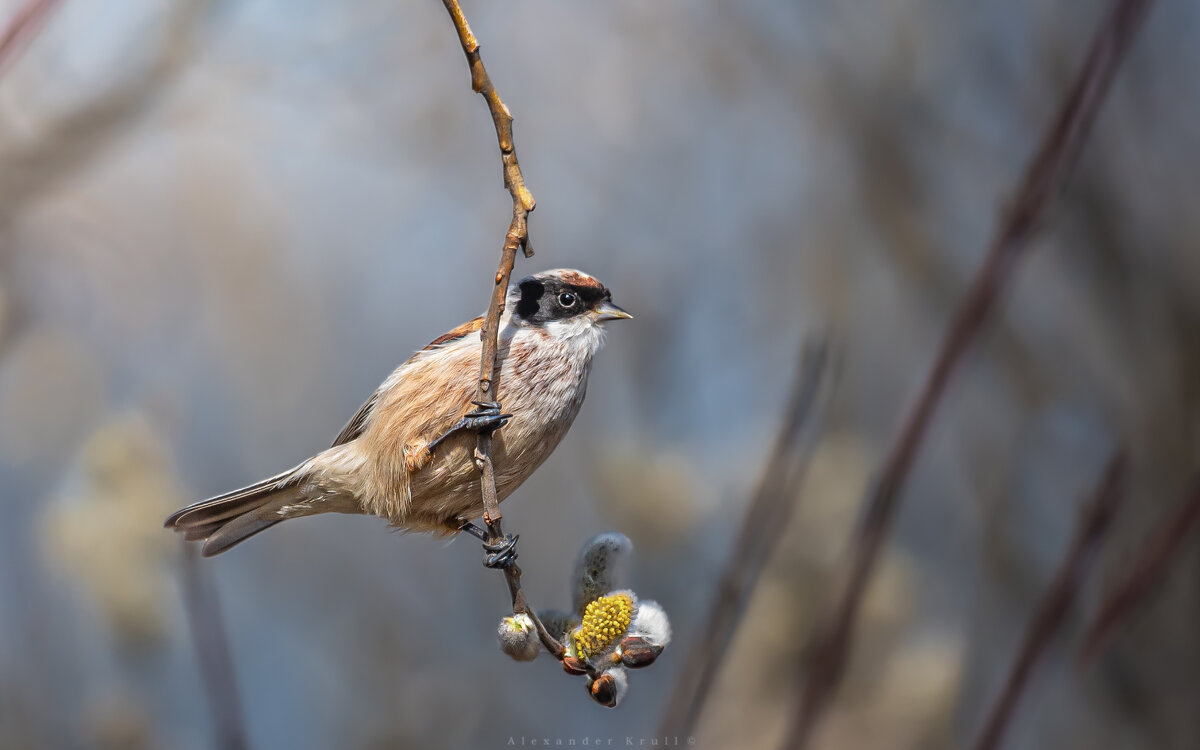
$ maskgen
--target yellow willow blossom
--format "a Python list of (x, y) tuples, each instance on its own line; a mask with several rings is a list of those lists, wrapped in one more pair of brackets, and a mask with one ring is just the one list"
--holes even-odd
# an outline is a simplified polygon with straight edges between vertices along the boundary
[(626, 633), (632, 620), (634, 602), (632, 594), (621, 592), (601, 597), (587, 604), (580, 627), (573, 632), (572, 639), (578, 656), (586, 660), (606, 650)]

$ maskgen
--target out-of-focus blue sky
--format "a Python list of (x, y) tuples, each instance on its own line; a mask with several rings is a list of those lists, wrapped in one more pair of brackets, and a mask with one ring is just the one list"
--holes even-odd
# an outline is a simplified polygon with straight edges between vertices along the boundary
[[(465, 5), (491, 76), (514, 115), (517, 152), (538, 205), (530, 224), (537, 255), (516, 272), (576, 266), (604, 280), (636, 320), (614, 326), (592, 376), (587, 403), (566, 443), (505, 507), (506, 522), (521, 533), (526, 588), (537, 606), (566, 606), (569, 567), (582, 540), (614, 527), (635, 541), (634, 588), (671, 612), (678, 641), (652, 669), (635, 674), (626, 704), (601, 710), (549, 660), (515, 665), (494, 647), (494, 628), (506, 605), (500, 577), (482, 570), (474, 543), (399, 536), (374, 519), (329, 517), (284, 524), (206, 565), (221, 595), (254, 747), (498, 747), (512, 737), (650, 737), (727, 551), (807, 334), (832, 327), (843, 349), (840, 389), (795, 521), (765, 578), (698, 738), (703, 746), (772, 747), (793, 704), (799, 649), (823, 601), (861, 497), (1018, 177), (1106, 5), (1098, 2), (716, 3), (632, 0), (585, 4), (526, 0)], [(378, 381), (415, 349), (483, 309), (509, 215), (494, 134), (443, 8), (438, 2), (67, 1), (0, 83), (0, 725), (0, 747), (208, 747), (210, 729), (177, 585), (177, 542), (157, 526), (173, 507), (276, 473), (325, 447)], [(1195, 460), (1199, 256), (1192, 252), (1200, 49), (1195, 7), (1170, 2), (1157, 7), (1118, 81), (1066, 196), (950, 395), (923, 450), (862, 625), (860, 655), (823, 747), (960, 747), (975, 730), (1034, 602), (1072, 533), (1079, 501), (1114, 443), (1130, 442), (1136, 462), (1134, 502), (1106, 564), (1111, 568), (1183, 486)], [(1080, 675), (1060, 653), (1011, 735), (1012, 747), (1189, 747), (1200, 726), (1162, 696), (1194, 699), (1199, 649), (1170, 624), (1194, 621), (1195, 599), (1176, 591), (1142, 627), (1159, 656)]]

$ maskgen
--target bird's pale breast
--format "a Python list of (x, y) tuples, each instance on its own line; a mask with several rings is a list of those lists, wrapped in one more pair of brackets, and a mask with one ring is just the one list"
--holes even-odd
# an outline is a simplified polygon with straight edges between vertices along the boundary
[[(462, 433), (440, 444), (430, 460), (424, 452), (428, 444), (451, 427), (471, 406), (476, 386), (481, 345), (478, 336), (470, 334), (419, 353), (403, 365), (382, 385), (378, 400), (361, 437), (346, 447), (365, 452), (360, 487), (356, 493), (364, 511), (385, 517), (396, 526), (415, 531), (450, 532), (458, 519), (473, 519), (482, 514), (479, 475), (473, 463), (474, 434)], [(504, 411), (514, 416), (495, 436), (492, 452), (500, 500), (506, 498), (548, 457), (566, 433), (582, 405), (592, 359), (603, 337), (598, 326), (581, 327), (571, 335), (556, 335), (541, 328), (502, 326), (498, 352), (501, 370), (495, 386)]]

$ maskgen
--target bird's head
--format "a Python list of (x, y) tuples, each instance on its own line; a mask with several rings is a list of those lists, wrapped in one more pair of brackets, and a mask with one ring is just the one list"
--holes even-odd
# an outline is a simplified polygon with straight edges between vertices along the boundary
[(513, 317), (520, 325), (544, 327), (560, 327), (598, 326), (608, 321), (633, 318), (631, 315), (612, 303), (610, 290), (592, 276), (574, 269), (554, 269), (529, 276), (521, 280), (513, 289)]

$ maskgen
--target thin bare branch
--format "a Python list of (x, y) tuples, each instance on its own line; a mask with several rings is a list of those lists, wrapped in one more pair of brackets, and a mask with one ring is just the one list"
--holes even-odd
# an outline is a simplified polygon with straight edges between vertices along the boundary
[(528, 243), (528, 235), (525, 223), (528, 213), (535, 209), (535, 200), (526, 187), (516, 154), (512, 131), (512, 116), (493, 85), (480, 56), (480, 46), (472, 32), (457, 0), (442, 0), (454, 23), (471, 72), (473, 90), (485, 98), (494, 123), (503, 164), (505, 186), (513, 197), (514, 215), (508, 239), (517, 241), (525, 250), (525, 257), (531, 257), (533, 253)]
[(1076, 601), (1090, 566), (1122, 499), (1126, 473), (1126, 459), (1123, 452), (1119, 452), (1110, 459), (1104, 474), (1089, 503), (1084, 509), (1074, 540), (1050, 587), (1043, 597), (1027, 629), (1024, 639), (1001, 692), (993, 706), (974, 746), (976, 750), (996, 750), (1039, 658), (1059, 630)]
[[(517, 248), (524, 248), (526, 257), (532, 255), (529, 243), (527, 222), (528, 214), (535, 208), (535, 201), (526, 187), (516, 154), (512, 133), (512, 116), (492, 83), (481, 58), (479, 45), (457, 0), (442, 0), (453, 21), (470, 70), (473, 90), (483, 96), (491, 113), (498, 140), (504, 172), (504, 183), (512, 198), (513, 214), (505, 239), (489, 305), (480, 334), (483, 343), (477, 394), (477, 401), (493, 401), (495, 395), (492, 390), (495, 374), (499, 320), (504, 310), (506, 292), (515, 262)], [(490, 529), (498, 531), (496, 525), (501, 519), (496, 495), (494, 471), (490, 456), (491, 434), (481, 430), (477, 445), (477, 458), (483, 478), (484, 519)]]
[[(505, 186), (513, 200), (512, 217), (506, 234), (489, 304), (481, 330), (482, 348), (476, 402), (497, 401), (493, 388), (497, 364), (497, 349), (499, 321), (505, 306), (505, 297), (514, 266), (517, 250), (522, 249), (526, 258), (534, 255), (528, 233), (528, 214), (535, 209), (535, 200), (525, 184), (516, 153), (512, 132), (512, 116), (493, 85), (481, 58), (480, 47), (457, 0), (442, 0), (455, 26), (470, 71), (473, 90), (483, 96), (491, 113), (501, 155)], [(481, 487), (485, 522), (491, 543), (500, 542), (503, 538), (494, 467), (491, 455), (491, 433), (485, 430), (478, 433), (475, 460), (481, 474)], [(526, 614), (534, 621), (539, 638), (546, 649), (560, 661), (565, 654), (566, 648), (551, 635), (526, 601), (520, 584), (521, 569), (514, 563), (503, 569), (511, 596), (514, 614)]]
[(248, 747), (239, 695), (228, 640), (215, 589), (199, 564), (199, 559), (193, 544), (181, 543), (183, 548), (182, 567), (182, 581), (186, 610), (195, 651), (210, 709), (214, 731), (214, 745), (222, 750), (243, 750)]
[(888, 453), (851, 544), (849, 568), (837, 587), (832, 611), (812, 639), (800, 706), (783, 747), (802, 748), (841, 681), (849, 651), (858, 610), (882, 545), (889, 532), (903, 486), (935, 410), (947, 386), (1003, 290), (1076, 159), (1120, 65), (1153, 0), (1117, 0), (1092, 40), (1086, 60), (1026, 171), (1012, 205), (997, 231), (983, 264), (952, 319), (929, 374)]
[(1145, 601), (1180, 558), (1184, 543), (1200, 524), (1200, 478), (1198, 478), (1189, 496), (1148, 538), (1128, 573), (1104, 598), (1084, 640), (1081, 657), (1085, 664), (1092, 662), (1109, 642), (1114, 634)]
[(819, 434), (818, 422), (833, 387), (828, 339), (823, 338), (806, 346), (800, 359), (782, 426), (764, 465), (747, 509), (736, 545), (730, 556), (707, 615), (700, 621), (706, 623), (706, 631), (695, 642), (683, 660), (684, 667), (662, 721), (659, 734), (666, 737), (691, 736), (762, 571), (781, 539), (794, 510), (800, 487)]

